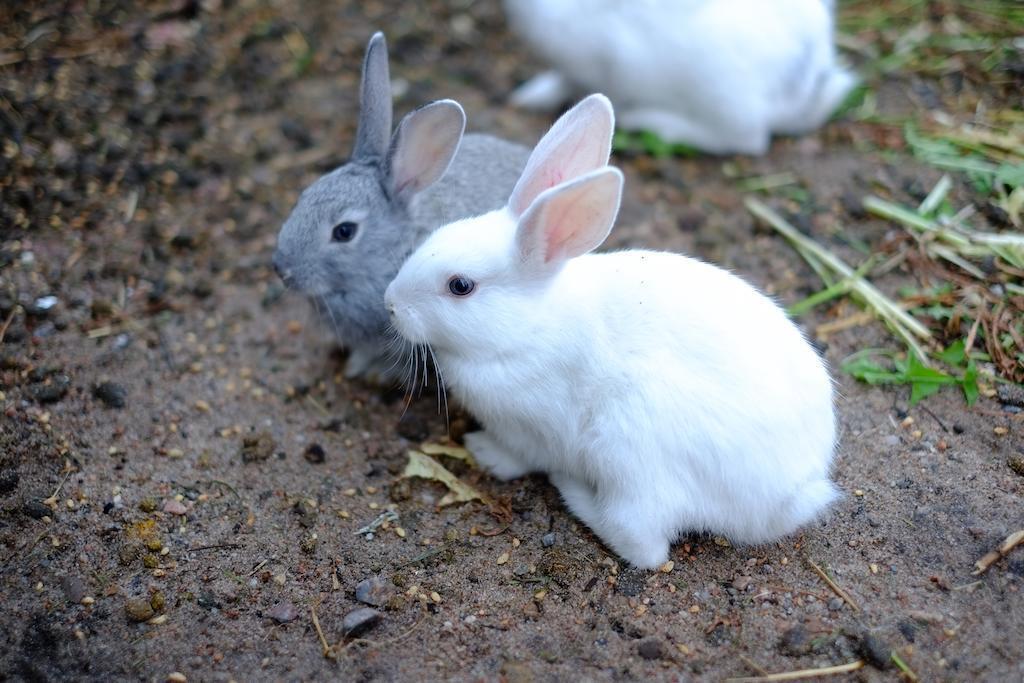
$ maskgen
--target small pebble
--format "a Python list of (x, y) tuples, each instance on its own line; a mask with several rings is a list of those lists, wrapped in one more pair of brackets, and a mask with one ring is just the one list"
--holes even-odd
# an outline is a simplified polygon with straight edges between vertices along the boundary
[(34, 303), (34, 308), (38, 311), (44, 312), (54, 307), (59, 301), (56, 296), (49, 295), (37, 298)]
[(122, 385), (107, 381), (96, 386), (93, 392), (94, 396), (99, 399), (108, 407), (119, 409), (125, 407), (127, 400), (127, 391)]
[(163, 511), (173, 515), (182, 516), (188, 512), (187, 507), (180, 501), (173, 499), (167, 499), (163, 505)]
[(325, 462), (326, 456), (325, 451), (321, 445), (316, 443), (313, 443), (308, 446), (304, 452), (304, 457), (306, 461), (315, 464), (321, 464)]
[(298, 616), (297, 608), (289, 601), (281, 601), (276, 604), (267, 612), (267, 616), (278, 624), (285, 624), (294, 621)]
[(315, 532), (304, 535), (300, 542), (300, 550), (307, 554), (312, 554), (315, 552), (318, 542), (318, 536)]
[(380, 607), (386, 604), (391, 593), (388, 585), (380, 576), (372, 576), (365, 579), (358, 584), (355, 589), (355, 597), (357, 601), (375, 607)]
[(883, 639), (866, 631), (861, 638), (859, 644), (859, 649), (862, 656), (873, 666), (878, 669), (883, 670), (888, 669), (891, 665), (891, 661), (890, 654), (892, 649)]
[(22, 506), (22, 512), (28, 516), (38, 520), (51, 515), (52, 513), (51, 509), (40, 501), (38, 500), (26, 500)]
[(553, 546), (557, 542), (557, 536), (554, 532), (545, 534), (542, 538), (542, 546), (546, 548)]
[(80, 603), (87, 594), (86, 586), (80, 577), (68, 575), (62, 578), (61, 584), (68, 602), (74, 604)]
[(134, 598), (125, 601), (125, 610), (126, 614), (132, 621), (139, 622), (143, 622), (148, 620), (154, 616), (154, 610), (148, 600)]
[(1024, 456), (1018, 455), (1012, 455), (1007, 458), (1007, 463), (1011, 470), (1018, 475), (1024, 477)]
[(28, 387), (27, 392), (36, 402), (44, 404), (58, 402), (67, 394), (71, 384), (71, 379), (66, 375), (62, 374), (58, 374), (53, 376), (46, 381), (33, 384)]
[(272, 456), (276, 448), (276, 443), (269, 432), (261, 432), (243, 438), (240, 453), (243, 462), (247, 463), (260, 462), (266, 460)]
[(319, 510), (318, 506), (315, 500), (308, 498), (302, 498), (296, 502), (293, 508), (294, 512), (299, 515), (299, 524), (303, 527), (308, 529), (315, 526), (318, 518)]
[(376, 625), (382, 619), (382, 614), (376, 610), (368, 607), (363, 607), (351, 611), (344, 616), (342, 624), (342, 629), (345, 636), (352, 637), (357, 636), (367, 631)]
[(20, 481), (20, 476), (17, 470), (10, 468), (5, 468), (0, 471), (0, 495), (4, 495), (13, 492), (17, 487)]
[(660, 639), (653, 637), (649, 637), (641, 640), (638, 644), (638, 652), (642, 658), (649, 660), (653, 660), (662, 658), (664, 654), (664, 649)]
[(743, 575), (742, 575), (735, 578), (732, 583), (732, 587), (741, 592), (745, 591), (752, 581), (752, 577)]
[(810, 636), (806, 629), (801, 625), (797, 625), (790, 628), (783, 633), (779, 644), (779, 648), (782, 653), (789, 656), (802, 656), (808, 653), (811, 648)]

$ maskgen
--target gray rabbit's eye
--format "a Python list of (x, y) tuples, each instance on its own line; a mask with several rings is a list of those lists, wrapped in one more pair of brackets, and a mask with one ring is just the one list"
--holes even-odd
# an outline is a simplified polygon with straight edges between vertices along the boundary
[(349, 221), (344, 221), (334, 226), (331, 235), (332, 241), (339, 242), (349, 242), (356, 234), (358, 226), (355, 222)]
[(475, 289), (475, 284), (472, 280), (459, 276), (453, 276), (448, 282), (449, 291), (453, 294), (460, 297), (469, 295)]

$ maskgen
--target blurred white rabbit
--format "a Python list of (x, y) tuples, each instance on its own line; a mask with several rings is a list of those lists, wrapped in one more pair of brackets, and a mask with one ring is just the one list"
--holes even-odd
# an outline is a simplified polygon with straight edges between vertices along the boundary
[(711, 153), (763, 154), (767, 151), (772, 133), (798, 135), (821, 127), (855, 84), (857, 77), (837, 64), (833, 38), (834, 4), (831, 0), (503, 0), (511, 27), (554, 69), (530, 79), (513, 93), (511, 103), (528, 109), (553, 110), (581, 92), (602, 91), (613, 101), (621, 129), (651, 131), (670, 143), (685, 143)]

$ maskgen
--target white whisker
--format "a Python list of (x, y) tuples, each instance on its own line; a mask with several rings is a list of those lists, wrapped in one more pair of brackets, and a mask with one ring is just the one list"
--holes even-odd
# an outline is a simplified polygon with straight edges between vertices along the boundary
[(443, 372), (437, 362), (436, 356), (431, 346), (427, 343), (426, 347), (430, 354), (433, 361), (433, 365), (435, 370), (435, 376), (438, 383), (439, 398), (438, 409), (440, 412), (441, 400), (443, 398), (444, 411), (446, 422), (446, 430), (450, 432), (450, 423), (448, 406), (446, 392), (446, 388), (443, 375)]
[(326, 299), (323, 295), (319, 295), (323, 303), (325, 308), (329, 314), (335, 336), (336, 339), (341, 340), (341, 335), (337, 323), (330, 306)]

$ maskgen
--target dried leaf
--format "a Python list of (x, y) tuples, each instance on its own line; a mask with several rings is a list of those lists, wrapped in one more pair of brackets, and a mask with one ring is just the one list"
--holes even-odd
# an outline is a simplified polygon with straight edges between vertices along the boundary
[(432, 443), (424, 443), (421, 447), (421, 452), (431, 455), (444, 455), (465, 462), (471, 466), (476, 468), (476, 462), (472, 455), (467, 449), (457, 446)]
[(439, 463), (431, 457), (420, 451), (408, 450), (409, 461), (403, 473), (402, 478), (417, 477), (439, 482), (445, 485), (449, 491), (438, 503), (439, 507), (443, 507), (456, 503), (478, 500), (484, 501), (483, 495), (459, 479)]

